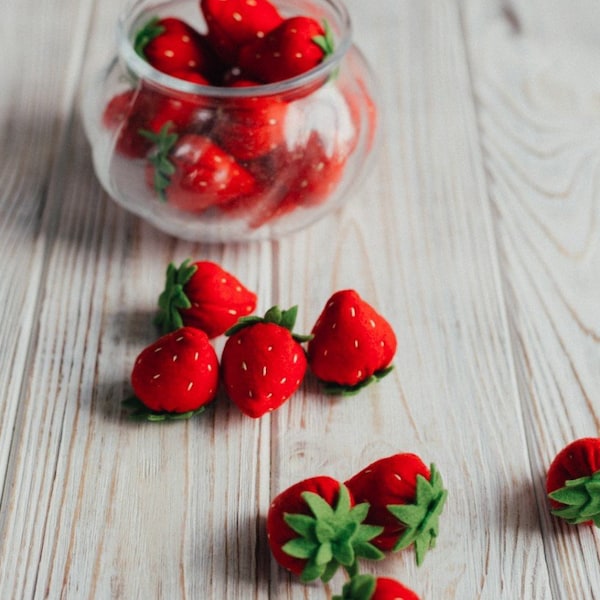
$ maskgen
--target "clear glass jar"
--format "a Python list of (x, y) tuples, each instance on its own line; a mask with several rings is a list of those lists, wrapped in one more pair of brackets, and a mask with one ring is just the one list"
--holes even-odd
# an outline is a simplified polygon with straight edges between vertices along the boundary
[(377, 140), (378, 117), (376, 85), (369, 66), (351, 39), (351, 25), (348, 13), (340, 0), (272, 0), (283, 17), (301, 14), (327, 21), (335, 41), (334, 52), (322, 63), (301, 75), (282, 81), (246, 87), (203, 85), (171, 76), (154, 68), (134, 48), (136, 34), (151, 18), (178, 17), (203, 32), (206, 28), (196, 0), (173, 0), (162, 3), (141, 0), (132, 5), (118, 23), (118, 52), (104, 71), (86, 87), (83, 110), (85, 129), (92, 148), (95, 171), (103, 187), (116, 202), (168, 233), (184, 239), (206, 242), (230, 242), (279, 237), (307, 226), (355, 196), (356, 185), (368, 169)]

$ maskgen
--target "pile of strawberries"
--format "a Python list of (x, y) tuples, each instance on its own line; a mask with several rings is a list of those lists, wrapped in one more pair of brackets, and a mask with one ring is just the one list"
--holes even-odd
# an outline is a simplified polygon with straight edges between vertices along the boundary
[[(298, 390), (309, 368), (321, 384), (324, 392), (340, 394), (353, 394), (389, 373), (397, 342), (390, 324), (353, 290), (340, 290), (330, 297), (310, 333), (306, 335), (293, 332), (298, 307), (282, 310), (275, 305), (262, 316), (250, 314), (256, 309), (257, 295), (214, 262), (185, 260), (179, 267), (171, 263), (167, 268), (165, 287), (158, 300), (159, 311), (155, 320), (163, 335), (140, 353), (133, 368), (132, 383), (136, 398), (129, 401), (135, 415), (155, 420), (186, 418), (199, 411), (216, 397), (220, 379), (227, 395), (244, 414), (256, 419), (278, 408)], [(219, 360), (209, 340), (223, 334), (228, 336)]]
[[(116, 154), (133, 163), (143, 162), (149, 194), (175, 208), (188, 213), (241, 218), (256, 228), (295, 209), (317, 207), (328, 198), (341, 180), (348, 157), (353, 152), (359, 135), (356, 102), (325, 74), (286, 93), (265, 92), (262, 86), (294, 78), (313, 70), (334, 52), (334, 40), (327, 24), (305, 15), (283, 17), (269, 0), (199, 0), (199, 6), (207, 31), (202, 33), (178, 17), (151, 18), (135, 35), (134, 46), (137, 53), (157, 70), (170, 76), (197, 84), (222, 88), (249, 88), (247, 95), (219, 95), (184, 93), (143, 80), (132, 81), (132, 86), (109, 99), (101, 120), (108, 133), (115, 137)], [(313, 127), (315, 121), (331, 120), (331, 109), (345, 115), (344, 121), (349, 129), (340, 141), (335, 122), (328, 125), (332, 130)], [(305, 117), (312, 111), (322, 111), (324, 115)]]
[[(280, 407), (298, 390), (307, 372), (311, 371), (327, 394), (354, 394), (391, 372), (397, 339), (388, 321), (351, 289), (337, 291), (329, 298), (308, 335), (293, 333), (298, 307), (282, 310), (274, 306), (263, 316), (254, 315), (258, 296), (215, 262), (186, 260), (178, 267), (171, 263), (167, 268), (165, 286), (159, 297), (155, 323), (163, 335), (139, 354), (132, 369), (131, 382), (135, 394), (124, 402), (132, 418), (158, 421), (187, 419), (201, 412), (217, 397), (220, 388), (244, 414), (256, 419)], [(417, 565), (421, 565), (427, 552), (436, 545), (440, 518), (448, 493), (434, 464), (428, 466), (416, 454), (405, 452), (379, 459), (344, 481), (322, 474), (302, 480), (276, 495), (268, 509), (266, 525), (268, 543), (275, 561), (305, 583), (319, 579), (327, 583), (341, 567), (349, 578), (336, 600), (419, 600), (417, 595), (397, 580), (359, 573), (359, 560), (380, 560), (391, 552), (414, 548)], [(567, 445), (553, 460), (546, 477), (546, 489), (553, 514), (571, 524), (600, 524), (600, 438), (581, 438)], [(219, 360), (211, 341), (224, 333), (227, 337)]]

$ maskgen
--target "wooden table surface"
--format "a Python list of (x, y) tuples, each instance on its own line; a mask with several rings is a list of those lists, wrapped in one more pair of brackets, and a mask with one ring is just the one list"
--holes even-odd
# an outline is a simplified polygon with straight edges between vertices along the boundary
[[(399, 578), (425, 599), (531, 599), (580, 600), (600, 597), (600, 535), (592, 528), (567, 526), (550, 516), (544, 491), (545, 472), (554, 455), (571, 440), (600, 433), (600, 4), (595, 0), (461, 0), (347, 0), (357, 41), (380, 79), (385, 136), (376, 166), (344, 210), (291, 237), (245, 245), (206, 245), (173, 239), (122, 210), (103, 192), (95, 176), (81, 122), (80, 101), (86, 75), (100, 68), (114, 50), (114, 27), (122, 1), (67, 0), (6, 2), (0, 27), (0, 257), (0, 598), (328, 599), (342, 584), (302, 586), (270, 560), (263, 523), (271, 498), (288, 485), (311, 475), (325, 474), (345, 479), (374, 459), (400, 451), (413, 451), (439, 468), (450, 491), (437, 546), (417, 568), (411, 549), (365, 567), (367, 571)], [(166, 264), (188, 258), (216, 260), (258, 293), (261, 313), (272, 305), (299, 305), (298, 328), (308, 330), (332, 291), (352, 286), (391, 321), (399, 341), (393, 374), (359, 395), (342, 400), (328, 398), (310, 380), (282, 409), (257, 421), (244, 416), (222, 395), (202, 417), (166, 426), (130, 423), (120, 410), (135, 355), (157, 335), (150, 324)]]

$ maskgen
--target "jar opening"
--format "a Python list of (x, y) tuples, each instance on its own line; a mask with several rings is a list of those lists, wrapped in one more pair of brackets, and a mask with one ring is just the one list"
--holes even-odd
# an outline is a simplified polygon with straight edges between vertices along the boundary
[(204, 85), (177, 78), (158, 70), (137, 53), (134, 47), (134, 39), (137, 31), (153, 17), (186, 16), (192, 6), (197, 9), (199, 28), (201, 32), (205, 26), (198, 8), (199, 0), (171, 0), (163, 3), (144, 0), (137, 0), (131, 4), (120, 17), (118, 31), (119, 53), (128, 70), (133, 76), (158, 86), (187, 94), (193, 94), (219, 98), (237, 98), (251, 96), (265, 96), (282, 94), (303, 88), (321, 80), (326, 80), (335, 70), (352, 44), (352, 28), (349, 14), (341, 0), (272, 0), (273, 4), (287, 17), (302, 13), (308, 16), (318, 15), (318, 19), (325, 20), (333, 33), (335, 44), (333, 53), (326, 57), (323, 62), (303, 74), (281, 81), (245, 87), (232, 87), (212, 85)]

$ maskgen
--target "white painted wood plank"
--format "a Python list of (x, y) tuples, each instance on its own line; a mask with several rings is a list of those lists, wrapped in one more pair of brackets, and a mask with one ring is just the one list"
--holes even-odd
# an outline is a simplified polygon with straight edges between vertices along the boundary
[(486, 163), (499, 238), (511, 330), (517, 355), (518, 374), (538, 504), (555, 598), (594, 598), (600, 586), (597, 564), (600, 548), (600, 538), (594, 529), (564, 526), (550, 516), (543, 491), (545, 473), (554, 455), (574, 438), (599, 435), (598, 304), (600, 300), (597, 203), (600, 148), (600, 94), (597, 32), (600, 16), (597, 3), (583, 2), (574, 11), (571, 3), (557, 1), (550, 3), (468, 3), (465, 13)]

